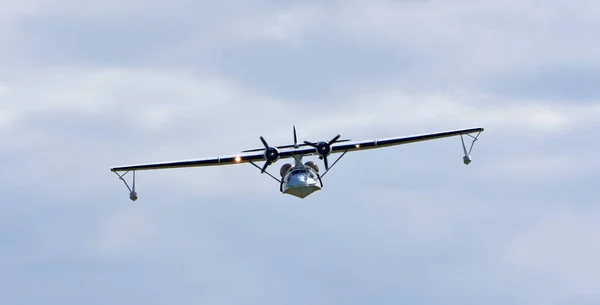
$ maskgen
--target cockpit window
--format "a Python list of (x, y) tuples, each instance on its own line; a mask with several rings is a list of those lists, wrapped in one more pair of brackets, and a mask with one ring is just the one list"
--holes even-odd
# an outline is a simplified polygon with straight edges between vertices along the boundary
[(308, 178), (312, 178), (315, 179), (315, 177), (313, 173), (306, 169), (295, 169), (297, 170), (292, 170), (287, 177), (286, 181), (289, 181), (296, 178), (297, 176), (304, 175)]

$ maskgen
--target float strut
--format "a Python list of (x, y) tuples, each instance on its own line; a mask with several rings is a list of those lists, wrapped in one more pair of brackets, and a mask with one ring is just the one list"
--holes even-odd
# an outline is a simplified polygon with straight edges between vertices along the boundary
[(132, 176), (133, 178), (132, 183), (132, 187), (130, 187), (123, 177), (128, 173), (130, 172), (128, 171), (122, 174), (122, 175), (116, 172), (115, 173), (119, 178), (126, 186), (129, 191), (129, 196), (130, 200), (135, 201), (139, 198), (138, 197), (137, 194), (135, 190), (135, 171), (132, 171)]
[(481, 131), (475, 136), (473, 136), (469, 134), (465, 134), (468, 136), (472, 138), (473, 139), (469, 149), (467, 150), (463, 135), (461, 133), (461, 140), (463, 148), (464, 155), (463, 160), (464, 165), (468, 165), (472, 162), (471, 155), (470, 155), (474, 145), (478, 138), (481, 133)]

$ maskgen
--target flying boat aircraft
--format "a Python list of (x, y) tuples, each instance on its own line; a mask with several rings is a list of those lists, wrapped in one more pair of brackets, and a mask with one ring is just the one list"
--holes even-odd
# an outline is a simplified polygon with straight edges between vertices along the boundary
[[(341, 139), (339, 134), (328, 141), (308, 142), (298, 143), (295, 125), (293, 128), (294, 144), (279, 146), (272, 146), (260, 135), (260, 139), (264, 147), (242, 151), (240, 154), (218, 157), (190, 160), (113, 167), (111, 169), (124, 183), (130, 192), (130, 199), (135, 202), (138, 198), (135, 188), (135, 171), (150, 170), (239, 164), (248, 163), (259, 169), (263, 173), (267, 174), (279, 183), (280, 192), (301, 198), (305, 198), (316, 191), (321, 190), (323, 186), (322, 179), (329, 171), (346, 153), (355, 151), (379, 148), (456, 136), (460, 136), (464, 153), (463, 162), (467, 166), (472, 160), (470, 155), (475, 142), (484, 130), (483, 128), (473, 128), (410, 136), (360, 141), (353, 141), (346, 139)], [(267, 171), (268, 167), (281, 159), (293, 158), (294, 162), (284, 164), (280, 169), (280, 179)], [(317, 155), (323, 162), (325, 170), (322, 174), (314, 161), (303, 162), (303, 157)], [(337, 153), (342, 154), (329, 166), (328, 156)], [(131, 188), (124, 178), (130, 171), (133, 177)], [(463, 136), (469, 136), (472, 142), (468, 150)], [(264, 162), (261, 168), (256, 162)]]

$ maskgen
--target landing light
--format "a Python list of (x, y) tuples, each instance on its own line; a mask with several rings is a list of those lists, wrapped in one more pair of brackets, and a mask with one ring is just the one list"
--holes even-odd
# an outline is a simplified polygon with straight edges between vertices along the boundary
[(236, 156), (234, 160), (236, 163), (242, 162), (241, 161), (241, 157), (240, 156)]
[(359, 144), (355, 144), (355, 147), (358, 148), (361, 146)]

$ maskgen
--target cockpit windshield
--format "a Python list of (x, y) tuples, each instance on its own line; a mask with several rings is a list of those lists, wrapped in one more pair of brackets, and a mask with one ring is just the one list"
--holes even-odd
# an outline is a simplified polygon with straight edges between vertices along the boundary
[(288, 182), (289, 181), (293, 179), (298, 179), (303, 178), (300, 180), (305, 180), (306, 178), (310, 178), (315, 179), (316, 177), (313, 172), (310, 171), (306, 169), (294, 169), (296, 170), (292, 170), (287, 177)]

